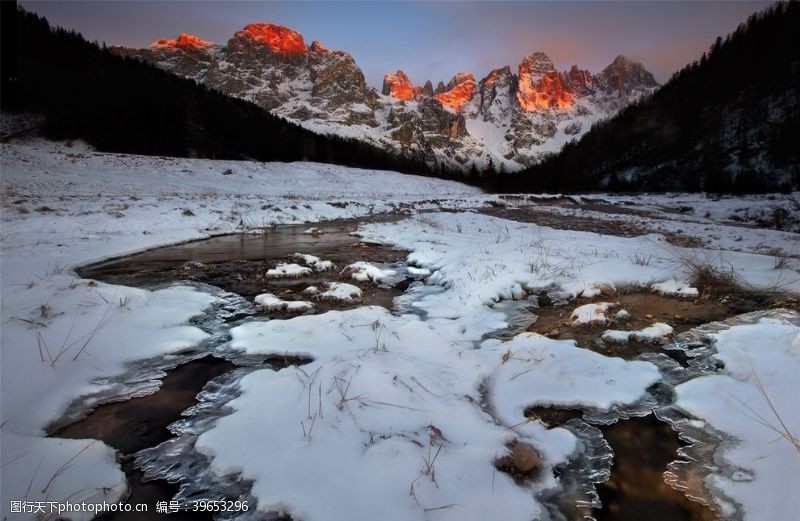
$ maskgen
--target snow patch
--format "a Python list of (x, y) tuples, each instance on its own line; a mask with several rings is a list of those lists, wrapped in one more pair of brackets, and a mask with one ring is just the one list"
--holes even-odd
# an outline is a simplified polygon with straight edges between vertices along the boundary
[(655, 323), (638, 331), (608, 330), (602, 334), (602, 339), (610, 342), (619, 343), (625, 343), (629, 341), (636, 341), (652, 343), (662, 343), (667, 337), (673, 333), (673, 328), (667, 324), (663, 323)]
[(294, 313), (299, 313), (308, 311), (314, 308), (313, 303), (306, 301), (287, 301), (280, 298), (271, 293), (264, 293), (256, 296), (254, 302), (257, 308), (270, 311), (286, 311)]
[(673, 278), (663, 282), (652, 284), (651, 290), (662, 295), (686, 297), (689, 298), (698, 297), (699, 295), (697, 288), (691, 287), (687, 282), (679, 281)]
[(495, 353), (502, 354), (501, 363), (491, 376), (490, 401), (499, 418), (507, 425), (515, 425), (525, 420), (524, 410), (531, 406), (553, 406), (565, 408), (591, 408), (605, 411), (616, 405), (626, 405), (636, 401), (644, 395), (646, 388), (661, 379), (658, 369), (651, 363), (638, 361), (628, 362), (620, 358), (610, 358), (577, 346), (574, 340), (556, 340), (534, 333), (521, 333), (512, 340), (491, 348)]
[(266, 277), (279, 278), (300, 277), (311, 273), (313, 269), (294, 263), (280, 263), (275, 268), (267, 270)]
[(575, 309), (570, 316), (573, 326), (578, 326), (598, 324), (605, 324), (608, 319), (607, 312), (617, 304), (605, 302), (600, 303), (591, 303), (580, 306)]
[(345, 302), (353, 302), (360, 299), (362, 295), (361, 289), (351, 284), (336, 282), (332, 282), (328, 284), (328, 289), (317, 296), (322, 299), (327, 299)]
[(396, 271), (388, 269), (384, 270), (370, 263), (362, 261), (357, 262), (349, 265), (341, 272), (344, 274), (349, 273), (352, 279), (363, 282), (367, 281), (371, 281), (376, 283), (380, 282), (385, 278), (394, 275)]
[(333, 262), (328, 260), (323, 260), (316, 256), (307, 254), (295, 253), (294, 257), (302, 260), (302, 262), (308, 266), (310, 266), (316, 271), (325, 271), (333, 268)]

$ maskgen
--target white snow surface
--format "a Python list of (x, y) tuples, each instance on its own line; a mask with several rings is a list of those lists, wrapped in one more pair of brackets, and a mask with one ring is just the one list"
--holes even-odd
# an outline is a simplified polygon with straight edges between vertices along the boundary
[(328, 289), (318, 295), (319, 298), (350, 302), (360, 299), (362, 295), (361, 289), (351, 284), (338, 282), (330, 282), (327, 287)]
[[(456, 323), (440, 320), (422, 320), (416, 315), (393, 315), (381, 307), (373, 306), (290, 319), (248, 323), (234, 329), (232, 347), (249, 354), (314, 356), (315, 361), (300, 368), (255, 371), (241, 381), (242, 395), (229, 404), (236, 412), (223, 418), (199, 438), (195, 447), (212, 457), (212, 467), (219, 473), (237, 472), (254, 481), (254, 492), (259, 498), (259, 509), (281, 510), (306, 519), (426, 519), (425, 509), (454, 505), (438, 513), (444, 519), (497, 515), (509, 520), (538, 518), (543, 510), (530, 491), (517, 486), (509, 476), (495, 471), (493, 462), (511, 440), (522, 438), (537, 444), (548, 467), (564, 460), (575, 448), (575, 439), (564, 429), (548, 430), (538, 423), (519, 430), (495, 422), (480, 406), (479, 385), (500, 359), (495, 351), (477, 352)], [(554, 487), (557, 481), (546, 471), (533, 491)], [(263, 415), (263, 396), (281, 396), (268, 415)], [(430, 462), (436, 453), (433, 476), (427, 472), (426, 457)], [(306, 493), (307, 486), (319, 491), (311, 500)], [(335, 471), (349, 479), (330, 479)], [(492, 500), (493, 494), (505, 498), (500, 504)], [(255, 454), (249, 447), (260, 446)]]
[(724, 364), (723, 374), (700, 377), (676, 387), (677, 405), (689, 413), (734, 438), (736, 443), (723, 446), (719, 458), (736, 471), (730, 475), (719, 473), (710, 475), (705, 485), (712, 491), (717, 490), (740, 505), (746, 521), (757, 521), (767, 519), (785, 519), (789, 513), (800, 511), (800, 497), (797, 493), (797, 477), (800, 470), (800, 448), (796, 445), (800, 431), (800, 409), (797, 405), (797, 397), (800, 392), (800, 327), (775, 319), (762, 319), (758, 324), (734, 326), (716, 335), (716, 357)]
[[(512, 299), (515, 284), (533, 292), (556, 286), (576, 297), (587, 287), (650, 286), (655, 282), (683, 276), (682, 257), (703, 255), (704, 249), (668, 246), (663, 237), (655, 234), (626, 238), (572, 230), (558, 230), (530, 223), (522, 223), (474, 213), (448, 213), (418, 215), (400, 222), (370, 224), (362, 227), (361, 234), (365, 240), (390, 244), (410, 251), (408, 262), (432, 272), (426, 281), (447, 288), (446, 292), (424, 296), (412, 304), (432, 317), (457, 319), (470, 337), (478, 340), (482, 334), (506, 326), (503, 313), (486, 311), (485, 307), (502, 299)], [(776, 270), (772, 256), (732, 251), (718, 251), (709, 261), (735, 271), (744, 283), (757, 287), (773, 288), (777, 285), (789, 291), (800, 291), (800, 278), (783, 270)], [(646, 266), (629, 261), (636, 255), (653, 255), (653, 261)]]
[(650, 326), (636, 331), (614, 330), (606, 330), (603, 334), (601, 339), (618, 343), (624, 343), (630, 340), (645, 342), (662, 342), (668, 336), (672, 334), (673, 328), (667, 324), (661, 323), (655, 323)]
[(267, 270), (266, 275), (267, 277), (278, 278), (299, 277), (311, 273), (313, 269), (294, 263), (280, 263), (274, 268)]
[(333, 266), (333, 262), (328, 260), (323, 260), (316, 256), (308, 254), (296, 253), (295, 252), (294, 257), (302, 260), (302, 262), (308, 266), (310, 266), (316, 271), (325, 271), (331, 269)]
[(605, 324), (608, 318), (607, 315), (608, 311), (615, 306), (613, 303), (603, 302), (598, 303), (591, 303), (582, 305), (573, 310), (570, 316), (573, 326), (577, 326), (597, 324)]
[(314, 308), (314, 304), (307, 301), (288, 301), (280, 298), (271, 293), (265, 293), (257, 295), (254, 299), (254, 302), (257, 307), (266, 310), (284, 310), (298, 313), (308, 311)]
[(669, 295), (685, 297), (695, 297), (699, 296), (698, 288), (691, 287), (688, 283), (681, 281), (676, 281), (674, 278), (663, 282), (653, 284), (651, 288), (653, 291), (663, 295)]
[[(600, 407), (635, 401), (655, 376), (653, 365), (607, 358), (566, 342), (525, 334), (507, 342), (475, 347), (485, 334), (506, 327), (506, 315), (490, 305), (551, 287), (576, 295), (604, 287), (651, 284), (685, 278), (680, 257), (706, 255), (707, 249), (670, 246), (658, 232), (627, 238), (553, 228), (464, 212), (426, 214), (361, 227), (363, 238), (408, 249), (408, 264), (430, 273), (424, 281), (442, 291), (422, 293), (412, 304), (423, 314), (394, 314), (377, 306), (278, 320), (249, 322), (233, 329), (231, 347), (250, 354), (294, 354), (315, 359), (301, 368), (255, 371), (240, 381), (241, 396), (229, 404), (233, 411), (200, 436), (196, 446), (211, 456), (214, 471), (240, 473), (253, 481), (260, 508), (279, 508), (305, 519), (536, 519), (544, 512), (535, 494), (559, 485), (551, 467), (563, 463), (576, 447), (573, 434), (519, 418), (521, 407), (537, 403)], [(185, 285), (149, 291), (80, 280), (72, 270), (78, 265), (147, 248), (227, 232), (256, 230), (276, 224), (363, 216), (405, 208), (463, 210), (503, 200), (454, 182), (308, 163), (287, 164), (181, 159), (98, 153), (83, 145), (33, 141), (2, 144), (2, 191), (0, 239), (2, 378), (2, 516), (10, 506), (5, 498), (120, 500), (128, 488), (112, 450), (100, 442), (47, 438), (44, 431), (76, 399), (105, 390), (133, 361), (172, 355), (202, 342), (208, 335), (188, 322), (213, 304), (213, 297)], [(777, 268), (769, 246), (796, 255), (797, 238), (786, 232), (749, 228), (746, 238), (734, 224), (665, 212), (663, 220), (625, 216), (666, 231), (686, 230), (716, 250), (709, 260), (735, 270), (738, 277), (752, 286), (800, 290), (794, 270)], [(768, 511), (766, 487), (789, 486), (772, 478), (791, 461), (745, 422), (715, 415), (727, 393), (691, 393), (704, 379), (681, 386), (682, 405), (719, 428), (766, 451), (764, 467), (750, 459), (758, 479), (725, 489), (755, 512)], [(766, 323), (751, 343), (730, 341), (741, 350), (755, 349), (777, 334), (767, 357), (752, 357), (770, 395), (796, 396), (793, 380), (798, 349), (784, 326)], [(546, 469), (528, 490), (518, 486), (491, 464), (514, 439), (530, 441), (541, 453)], [(487, 379), (496, 382), (496, 417), (480, 408), (480, 387)], [(739, 393), (744, 369), (723, 358), (732, 376), (709, 377)], [(545, 384), (551, 373), (574, 366), (574, 378)], [(554, 205), (545, 211), (568, 216), (572, 210)], [(48, 486), (49, 478), (67, 461), (66, 469)], [(636, 256), (653, 260), (644, 266), (628, 260)], [(720, 349), (720, 357), (733, 356), (735, 349)], [(655, 208), (663, 199), (642, 199)], [(725, 457), (746, 459), (732, 449)], [(511, 380), (512, 370), (529, 371)], [(789, 416), (792, 404), (779, 403)], [(796, 501), (788, 491), (781, 499)]]
[[(149, 291), (82, 280), (71, 270), (77, 265), (160, 245), (276, 224), (339, 218), (392, 210), (396, 204), (438, 196), (449, 198), (475, 197), (480, 191), (457, 183), (384, 172), (305, 163), (290, 164), (200, 160), (99, 153), (79, 142), (65, 143), (31, 140), (0, 145), (2, 194), (0, 266), (2, 327), (0, 331), (2, 384), (0, 428), (2, 505), (0, 516), (9, 515), (10, 499), (115, 502), (127, 495), (127, 483), (112, 450), (100, 441), (47, 438), (44, 431), (78, 398), (103, 392), (133, 361), (166, 356), (201, 343), (207, 335), (187, 322), (211, 306), (213, 298), (188, 286)], [(72, 512), (71, 519), (88, 519), (92, 514)], [(329, 204), (346, 200), (347, 206)], [(63, 465), (55, 480), (47, 483)], [(221, 175), (230, 168), (234, 175)]]
[(535, 333), (521, 333), (512, 340), (491, 348), (505, 359), (493, 373), (490, 388), (490, 401), (499, 418), (506, 424), (514, 425), (525, 421), (524, 410), (531, 406), (551, 406), (563, 408), (589, 407), (606, 411), (614, 405), (631, 404), (644, 395), (645, 389), (660, 379), (660, 374), (656, 367), (648, 362), (627, 362), (619, 358), (611, 358), (577, 346), (573, 340), (554, 340)]
[(345, 267), (343, 272), (349, 272), (353, 280), (365, 282), (366, 281), (371, 281), (376, 283), (380, 282), (387, 277), (395, 274), (394, 270), (386, 269), (382, 269), (370, 263), (362, 261), (358, 261)]

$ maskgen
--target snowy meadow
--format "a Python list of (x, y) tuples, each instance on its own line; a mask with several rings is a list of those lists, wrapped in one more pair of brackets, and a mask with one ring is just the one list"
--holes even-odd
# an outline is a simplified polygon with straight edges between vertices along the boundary
[[(654, 412), (682, 433), (684, 443), (706, 448), (707, 460), (689, 461), (686, 474), (663, 468), (674, 485), (725, 519), (765, 520), (800, 509), (792, 484), (800, 468), (800, 413), (791, 400), (800, 392), (800, 315), (796, 312), (800, 281), (800, 211), (794, 198), (779, 195), (725, 198), (680, 194), (632, 196), (499, 196), (454, 182), (311, 163), (264, 163), (165, 158), (100, 153), (78, 142), (57, 143), (34, 139), (2, 144), (1, 353), (2, 516), (6, 519), (43, 518), (32, 512), (13, 512), (10, 501), (125, 502), (133, 488), (114, 447), (97, 439), (66, 439), (52, 433), (104, 404), (158, 392), (164, 373), (192, 359), (209, 355), (233, 362), (239, 368), (211, 383), (171, 429), (171, 440), (132, 456), (149, 477), (181, 482), (177, 498), (185, 509), (198, 497), (247, 500), (252, 508), (236, 514), (244, 520), (285, 516), (298, 520), (572, 519), (601, 505), (594, 488), (615, 472), (600, 427)], [(351, 236), (357, 262), (342, 266), (302, 248), (283, 259), (268, 259), (263, 292), (250, 300), (189, 279), (135, 287), (82, 278), (76, 273), (87, 264), (168, 245), (226, 234), (271, 234), (275, 227), (301, 223), (313, 239), (319, 222), (341, 222)], [(663, 299), (691, 310), (658, 314), (625, 303), (624, 295)], [(400, 293), (389, 307), (367, 303), (368, 293), (391, 287)], [(366, 244), (401, 251), (399, 263), (369, 258)], [(695, 305), (723, 309), (713, 320), (684, 321)], [(569, 421), (551, 422), (534, 413), (543, 409), (577, 412)], [(305, 277), (327, 276), (326, 287), (304, 286)], [(279, 366), (262, 363), (277, 356), (294, 362)], [(90, 519), (92, 513), (76, 512), (70, 519)], [(339, 306), (319, 313), (323, 301)], [(571, 511), (558, 498), (574, 498)], [(636, 356), (614, 352), (621, 345)]]

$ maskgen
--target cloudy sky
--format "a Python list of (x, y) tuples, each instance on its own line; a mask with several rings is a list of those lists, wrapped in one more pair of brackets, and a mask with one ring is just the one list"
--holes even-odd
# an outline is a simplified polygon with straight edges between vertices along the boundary
[(264, 21), (286, 25), (302, 33), (308, 44), (317, 39), (330, 48), (346, 50), (352, 54), (372, 85), (380, 89), (383, 73), (402, 68), (416, 82), (447, 80), (458, 71), (470, 71), (479, 79), (494, 68), (510, 64), (514, 70), (525, 54), (544, 50), (561, 70), (575, 64), (597, 73), (620, 53), (642, 62), (662, 82), (688, 62), (699, 57), (718, 35), (726, 35), (753, 13), (767, 6), (770, 2), (726, 1), (697, 1), (483, 2), (442, 1), (438, 2), (328, 2), (188, 1), (171, 2), (121, 1), (19, 1), (22, 6), (47, 17), (51, 23), (80, 31), (87, 39), (103, 41), (110, 45), (147, 46), (153, 41), (186, 32), (217, 42), (224, 42), (247, 23)]

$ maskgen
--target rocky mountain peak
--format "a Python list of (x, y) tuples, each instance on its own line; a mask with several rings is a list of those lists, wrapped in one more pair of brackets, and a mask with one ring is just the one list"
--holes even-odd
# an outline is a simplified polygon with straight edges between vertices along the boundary
[(421, 96), (432, 97), (434, 94), (434, 89), (431, 81), (427, 80), (423, 86), (419, 89), (419, 93)]
[(587, 70), (581, 69), (576, 65), (573, 65), (570, 70), (562, 74), (562, 81), (566, 89), (570, 92), (580, 97), (590, 95), (596, 78)]
[(489, 121), (499, 120), (503, 117), (508, 115), (512, 107), (512, 101), (516, 88), (517, 83), (514, 75), (512, 74), (510, 66), (505, 66), (493, 70), (484, 78), (479, 82), (478, 91), (479, 96), (478, 111), (483, 114), (485, 119)]
[(498, 89), (505, 89), (509, 91), (511, 90), (515, 79), (511, 71), (510, 66), (506, 66), (492, 70), (485, 78), (480, 81), (479, 86), (482, 98), (494, 98), (497, 94)]
[(568, 90), (564, 84), (564, 78), (556, 71), (551, 59), (544, 52), (535, 52), (525, 57), (519, 67), (519, 87), (517, 93), (517, 100), (521, 108), (525, 111), (531, 111), (552, 109), (565, 110), (571, 108), (574, 102), (574, 97)]
[(448, 108), (458, 111), (467, 103), (471, 100), (476, 90), (476, 83), (471, 73), (462, 72), (455, 75), (450, 81), (447, 86), (447, 91), (435, 95), (435, 98)]
[(314, 40), (311, 45), (310, 48), (311, 53), (316, 54), (323, 54), (330, 51), (329, 50), (329, 49), (320, 42), (316, 40)]
[(153, 49), (180, 49), (186, 51), (192, 51), (205, 50), (213, 45), (213, 42), (207, 41), (202, 39), (197, 36), (187, 33), (180, 33), (178, 37), (174, 39), (163, 39), (153, 42), (150, 47)]
[(624, 94), (629, 94), (635, 91), (642, 91), (657, 87), (658, 83), (650, 72), (647, 71), (642, 64), (631, 60), (621, 55), (615, 58), (613, 62), (597, 75), (597, 82), (600, 88), (608, 92), (614, 92)]
[(402, 70), (398, 69), (395, 73), (388, 73), (384, 75), (383, 83), (382, 94), (390, 96), (400, 100), (409, 101), (415, 99), (415, 89), (411, 81), (408, 77)]
[(540, 79), (548, 74), (555, 72), (555, 68), (551, 59), (545, 52), (534, 52), (524, 57), (519, 67), (520, 74), (524, 73), (529, 76), (535, 81)]
[(295, 57), (301, 57), (307, 54), (308, 50), (301, 34), (293, 30), (281, 25), (266, 23), (254, 23), (248, 25), (234, 35), (234, 40), (249, 40), (264, 46), (272, 53), (278, 55), (290, 58)]

